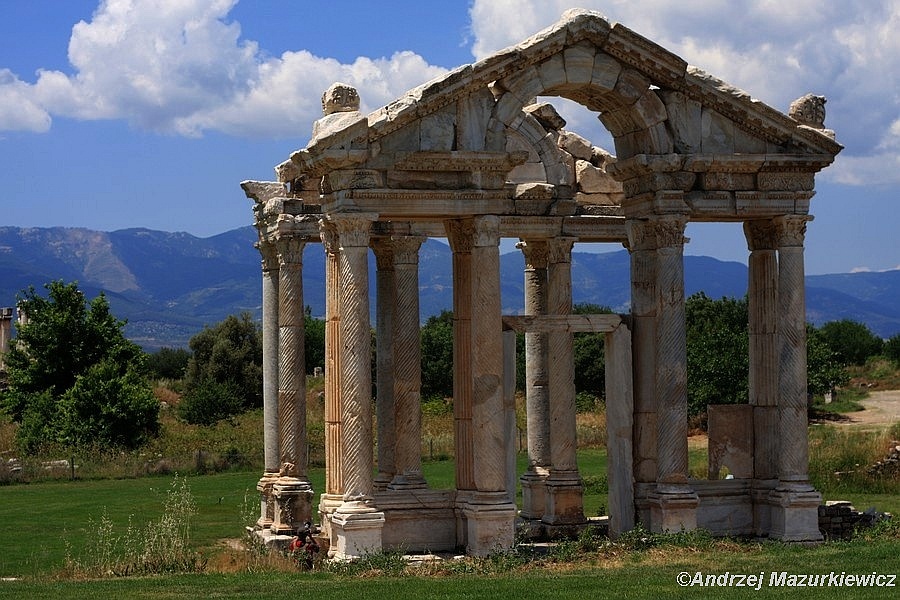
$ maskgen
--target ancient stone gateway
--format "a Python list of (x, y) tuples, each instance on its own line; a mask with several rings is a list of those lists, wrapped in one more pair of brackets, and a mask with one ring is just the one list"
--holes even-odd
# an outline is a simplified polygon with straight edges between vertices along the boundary
[[(615, 535), (639, 521), (656, 532), (706, 527), (717, 533), (750, 534), (797, 541), (818, 540), (817, 509), (821, 497), (808, 482), (803, 244), (816, 173), (831, 163), (841, 147), (824, 127), (824, 98), (806, 95), (785, 116), (622, 26), (591, 12), (570, 11), (557, 24), (518, 45), (431, 81), (371, 114), (361, 115), (356, 90), (338, 83), (327, 92), (309, 144), (276, 167), (278, 182), (243, 182), (242, 187), (253, 201), (263, 263), (265, 471), (258, 485), (261, 501), (258, 534), (276, 539), (316, 513), (337, 557), (345, 558), (386, 547), (441, 550), (463, 546), (473, 555), (512, 545), (516, 517), (512, 400), (503, 347), (514, 329), (527, 332), (529, 469), (522, 476), (522, 517), (552, 528), (583, 523), (581, 480), (576, 462), (572, 335), (576, 330), (607, 333), (611, 527)], [(738, 478), (714, 482), (688, 478), (686, 367), (683, 258), (685, 224), (692, 221), (742, 222), (749, 249), (750, 402), (745, 417), (752, 420), (752, 465)], [(422, 476), (419, 347), (418, 251), (426, 237), (448, 238), (453, 254), (455, 490), (433, 490)], [(315, 507), (306, 472), (305, 371), (303, 340), (302, 250), (305, 244), (322, 242), (326, 251), (326, 482)], [(631, 252), (631, 315), (571, 316), (571, 250), (581, 242), (621, 242)], [(498, 244), (503, 237), (518, 238), (526, 259), (526, 316), (501, 315)], [(615, 158), (567, 131), (551, 107), (534, 101), (545, 96), (564, 96), (596, 112), (615, 142)], [(373, 416), (367, 258), (371, 248), (376, 260), (377, 398)], [(377, 422), (377, 457), (373, 437), (373, 417)]]

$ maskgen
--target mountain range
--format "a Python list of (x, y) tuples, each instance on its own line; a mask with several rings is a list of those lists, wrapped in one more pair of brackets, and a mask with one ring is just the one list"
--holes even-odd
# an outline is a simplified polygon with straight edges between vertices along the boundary
[[(249, 226), (202, 239), (189, 234), (137, 229), (103, 232), (78, 228), (32, 228), (0, 227), (0, 306), (14, 306), (18, 294), (33, 285), (37, 290), (52, 280), (76, 281), (88, 298), (104, 292), (115, 316), (127, 320), (125, 335), (150, 350), (165, 346), (183, 348), (194, 334), (232, 314), (248, 311), (258, 319), (261, 309), (260, 255), (253, 245), (257, 238), (255, 229)], [(877, 335), (887, 338), (900, 332), (900, 270), (807, 276), (807, 318), (816, 325), (847, 318), (864, 323)], [(630, 295), (628, 251), (623, 250), (604, 253), (577, 252), (573, 253), (573, 300), (608, 306), (619, 312), (627, 312)], [(420, 307), (422, 320), (452, 307), (451, 249), (442, 240), (428, 239), (420, 253)], [(701, 291), (711, 298), (744, 296), (747, 286), (747, 266), (700, 256), (685, 256), (685, 290), (688, 295)], [(501, 296), (504, 313), (519, 313), (524, 309), (524, 259), (519, 251), (501, 255)], [(324, 254), (321, 244), (308, 244), (304, 253), (304, 301), (316, 317), (324, 314)], [(370, 284), (374, 290), (374, 260), (370, 260)]]

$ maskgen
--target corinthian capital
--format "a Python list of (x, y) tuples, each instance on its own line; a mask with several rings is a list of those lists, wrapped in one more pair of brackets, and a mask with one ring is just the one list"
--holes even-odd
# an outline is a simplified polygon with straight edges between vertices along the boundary
[(809, 215), (785, 215), (774, 219), (777, 244), (779, 248), (788, 247), (803, 247), (807, 224), (813, 217)]
[(335, 227), (341, 247), (368, 247), (369, 243), (371, 225), (377, 219), (377, 215), (373, 213), (339, 213), (328, 215), (327, 218)]
[(777, 241), (777, 228), (775, 223), (771, 220), (755, 220), (745, 222), (743, 227), (748, 245), (749, 251), (762, 250), (770, 250), (775, 249)]
[(549, 250), (547, 240), (533, 240), (531, 241), (523, 241), (516, 244), (516, 247), (522, 251), (525, 259), (525, 266), (526, 270), (546, 269), (548, 264), (549, 254)]
[(395, 264), (418, 264), (419, 252), (421, 245), (427, 239), (423, 236), (395, 236), (391, 238), (394, 249), (394, 260)]
[(548, 259), (550, 264), (571, 263), (571, 255), (572, 249), (577, 238), (571, 237), (561, 237), (548, 240), (548, 248), (549, 252)]
[(449, 242), (453, 251), (459, 253), (471, 253), (473, 244), (474, 228), (474, 224), (472, 219), (460, 219), (456, 220), (448, 220), (444, 222), (445, 228)]

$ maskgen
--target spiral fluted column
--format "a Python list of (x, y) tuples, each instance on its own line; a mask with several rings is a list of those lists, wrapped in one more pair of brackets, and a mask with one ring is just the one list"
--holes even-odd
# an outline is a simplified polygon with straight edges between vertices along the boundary
[(372, 240), (371, 246), (376, 259), (376, 410), (377, 432), (377, 472), (373, 484), (376, 490), (385, 490), (395, 476), (396, 470), (394, 455), (396, 442), (394, 384), (394, 351), (393, 347), (396, 292), (393, 243), (390, 238), (380, 237)]
[[(551, 525), (566, 525), (584, 522), (583, 501), (583, 489), (576, 461), (576, 423), (573, 344), (573, 333), (555, 331), (548, 334), (550, 412), (550, 428), (551, 468), (546, 483), (548, 493), (546, 509), (542, 521)], [(548, 315), (570, 315), (572, 310), (571, 253), (576, 238), (554, 238), (548, 242)]]
[(393, 326), (394, 380), (394, 390), (395, 462), (396, 472), (389, 489), (410, 489), (427, 487), (421, 468), (421, 364), (418, 260), (420, 247), (426, 238), (418, 236), (396, 236), (392, 238), (395, 281), (395, 309)]

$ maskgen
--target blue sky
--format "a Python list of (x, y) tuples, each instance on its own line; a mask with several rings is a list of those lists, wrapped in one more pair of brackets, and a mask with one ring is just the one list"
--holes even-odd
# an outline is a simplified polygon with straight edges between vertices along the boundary
[[(197, 0), (0, 0), (0, 172), (3, 182), (0, 225), (85, 227), (107, 231), (135, 227), (187, 232), (204, 237), (251, 223), (250, 203), (237, 185), (243, 179), (272, 180), (274, 166), (308, 141), (313, 120), (321, 116), (320, 94), (333, 81), (342, 80), (359, 88), (364, 110), (373, 110), (427, 80), (521, 40), (556, 21), (572, 2), (553, 0), (397, 1)], [(833, 166), (819, 174), (807, 239), (808, 274), (900, 268), (900, 209), (900, 35), (900, 0), (791, 0), (681, 0), (583, 0), (576, 5), (601, 12), (779, 110), (809, 91), (828, 97), (826, 123), (846, 147)], [(746, 246), (739, 226), (690, 225), (686, 252), (745, 262)], [(595, 116), (574, 106), (562, 105), (569, 128), (612, 150)]]

